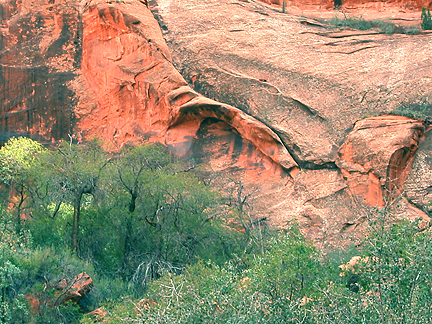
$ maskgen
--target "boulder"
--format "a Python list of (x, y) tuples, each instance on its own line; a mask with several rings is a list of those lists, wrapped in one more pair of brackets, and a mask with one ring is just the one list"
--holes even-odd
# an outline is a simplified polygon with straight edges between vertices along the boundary
[(73, 278), (72, 280), (64, 279), (56, 283), (46, 283), (43, 292), (31, 293), (26, 294), (25, 297), (29, 302), (30, 308), (33, 314), (39, 314), (41, 310), (41, 307), (56, 307), (70, 301), (74, 303), (78, 303), (83, 298), (90, 292), (93, 286), (93, 281), (89, 275), (83, 272)]

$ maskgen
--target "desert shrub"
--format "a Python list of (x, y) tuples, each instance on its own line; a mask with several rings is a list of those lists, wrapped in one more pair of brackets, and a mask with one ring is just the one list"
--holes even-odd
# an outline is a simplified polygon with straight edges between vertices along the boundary
[(421, 26), (423, 30), (432, 30), (432, 19), (430, 11), (428, 8), (423, 7), (422, 9), (421, 18)]
[(17, 231), (17, 224), (14, 217), (0, 206), (0, 233), (1, 237), (0, 244), (0, 324), (15, 323), (24, 323), (28, 318), (28, 313), (27, 306), (23, 298), (22, 292), (18, 289), (20, 280), (22, 280), (22, 270), (19, 263), (13, 258), (18, 255), (25, 255), (30, 252), (29, 247), (31, 240), (28, 233), (23, 231)]
[[(234, 259), (222, 266), (209, 262), (202, 261), (190, 266), (180, 275), (168, 273), (158, 280), (151, 282), (148, 291), (142, 300), (125, 300), (120, 304), (111, 306), (111, 314), (110, 323), (118, 323), (121, 318), (142, 323), (284, 323), (305, 321), (309, 317), (307, 313), (307, 304), (316, 298), (320, 291), (317, 287), (321, 287), (328, 277), (319, 262), (318, 253), (312, 245), (304, 239), (296, 227), (292, 227), (288, 233), (279, 235), (272, 239), (264, 255), (255, 255), (245, 259)], [(144, 301), (156, 301), (153, 305), (135, 308)]]
[(397, 26), (391, 22), (386, 20), (371, 20), (373, 21), (366, 20), (362, 17), (352, 16), (348, 17), (346, 16), (342, 19), (335, 15), (330, 22), (330, 25), (337, 27), (348, 28), (360, 30), (364, 31), (369, 30), (375, 28), (386, 34), (391, 34), (405, 32), (402, 28)]
[(404, 116), (416, 119), (423, 119), (431, 115), (432, 115), (432, 104), (427, 102), (428, 101), (420, 101), (422, 102), (411, 104), (405, 104), (393, 110), (391, 113), (395, 115)]
[[(417, 224), (405, 221), (395, 224), (388, 223), (388, 218), (377, 217), (375, 222), (371, 223), (371, 232), (360, 249), (350, 251), (337, 259), (345, 260), (339, 266), (327, 255), (320, 254), (293, 228), (285, 235), (278, 236), (272, 239), (268, 249), (263, 255), (255, 255), (242, 261), (241, 271), (235, 259), (222, 266), (202, 261), (190, 266), (180, 276), (168, 272), (161, 278), (150, 283), (148, 292), (139, 299), (124, 298), (120, 303), (105, 304), (111, 314), (107, 323), (133, 322), (150, 323), (424, 323), (429, 321), (432, 312), (428, 306), (432, 293), (431, 235), (429, 231), (419, 232)], [(346, 258), (354, 253), (358, 255), (350, 260)]]
[[(341, 278), (345, 278), (347, 283), (346, 287), (339, 285), (330, 285), (325, 288), (325, 294), (312, 306), (311, 311), (320, 323), (421, 323), (428, 322), (432, 313), (428, 306), (432, 293), (431, 285), (432, 281), (431, 233), (427, 230), (420, 232), (416, 223), (405, 221), (394, 223), (390, 223), (390, 215), (381, 214), (371, 225), (371, 231), (355, 258), (340, 266)], [(358, 289), (348, 289), (350, 278), (354, 278)]]
[(346, 17), (343, 19), (338, 18), (340, 17), (335, 16), (330, 22), (331, 25), (338, 27), (346, 27), (354, 29), (363, 30), (368, 30), (372, 28), (373, 28), (373, 26), (371, 22), (364, 19), (365, 18), (353, 16), (351, 17)]

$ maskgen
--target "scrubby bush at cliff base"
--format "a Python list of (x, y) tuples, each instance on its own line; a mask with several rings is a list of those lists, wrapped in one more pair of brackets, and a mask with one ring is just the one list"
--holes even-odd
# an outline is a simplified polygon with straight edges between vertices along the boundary
[(377, 29), (386, 34), (393, 34), (398, 32), (401, 33), (410, 33), (410, 30), (405, 30), (389, 21), (378, 20), (374, 20), (370, 21), (366, 20), (362, 17), (358, 17), (354, 16), (346, 17), (346, 16), (342, 19), (335, 15), (329, 22), (329, 24), (336, 27), (347, 28), (355, 29), (365, 31), (363, 30)]
[(147, 323), (427, 323), (432, 317), (430, 302), (432, 295), (432, 243), (430, 231), (419, 232), (416, 224), (405, 222), (389, 225), (382, 219), (378, 219), (358, 256), (339, 266), (331, 262), (328, 257), (321, 255), (293, 228), (286, 234), (273, 239), (271, 246), (265, 255), (242, 260), (242, 269), (246, 261), (247, 268), (239, 271), (238, 261), (233, 260), (222, 266), (202, 261), (190, 267), (181, 275), (166, 273), (162, 278), (151, 283), (147, 294), (136, 300), (126, 298), (118, 303), (105, 305), (110, 315), (106, 319), (108, 323), (132, 322)]
[(233, 259), (222, 267), (210, 262), (201, 261), (190, 267), (181, 275), (167, 273), (159, 280), (152, 282), (144, 299), (138, 300), (124, 299), (120, 304), (106, 305), (112, 315), (108, 323), (118, 323), (129, 318), (138, 320), (142, 323), (280, 323), (301, 321), (307, 314), (306, 302), (316, 299), (315, 295), (327, 280), (325, 267), (319, 263), (318, 254), (311, 244), (304, 240), (297, 228), (293, 227), (287, 234), (276, 237), (270, 241), (268, 252), (263, 255), (255, 255), (245, 259)]
[[(62, 279), (72, 278), (81, 272), (86, 271), (90, 274), (94, 272), (92, 266), (84, 261), (80, 260), (66, 251), (59, 251), (49, 248), (36, 248), (33, 243), (30, 232), (18, 228), (15, 217), (6, 211), (0, 206), (0, 316), (0, 324), (60, 323), (77, 323), (82, 315), (79, 311), (79, 306), (75, 304), (68, 304), (51, 306), (58, 296), (50, 285), (58, 283)], [(35, 309), (31, 309), (29, 301), (33, 295), (33, 300), (38, 300), (39, 306)]]
[(27, 247), (29, 240), (27, 233), (17, 233), (15, 219), (0, 206), (0, 233), (1, 237), (0, 246), (0, 323), (5, 324), (15, 322), (22, 323), (28, 313), (27, 308), (22, 295), (17, 290), (17, 281), (21, 276), (22, 271), (14, 258), (17, 255), (27, 254)]
[(422, 8), (421, 21), (421, 26), (423, 30), (432, 30), (432, 17), (429, 9), (427, 8)]
[(429, 116), (432, 115), (432, 103), (428, 103), (427, 101), (423, 101), (415, 104), (411, 104), (409, 105), (405, 104), (395, 109), (390, 113), (396, 115), (404, 116), (416, 119), (423, 120)]

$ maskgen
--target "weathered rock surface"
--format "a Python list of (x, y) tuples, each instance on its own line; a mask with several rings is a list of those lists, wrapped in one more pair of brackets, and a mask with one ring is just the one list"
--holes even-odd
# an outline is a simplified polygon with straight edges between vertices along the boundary
[[(79, 140), (96, 135), (119, 146), (127, 142), (138, 143), (146, 140), (164, 142), (180, 155), (185, 155), (202, 121), (207, 118), (216, 118), (229, 124), (263, 154), (288, 171), (298, 166), (275, 133), (265, 125), (235, 107), (205, 98), (191, 89), (172, 64), (170, 52), (146, 3), (142, 1), (90, 1), (79, 5), (66, 1), (58, 2), (56, 7), (41, 1), (40, 7), (34, 5), (34, 1), (22, 2), (10, 1), (5, 4), (3, 12), (16, 11), (3, 17), (6, 50), (0, 60), (9, 64), (13, 61), (26, 59), (26, 66), (21, 63), (18, 72), (14, 70), (3, 73), (7, 79), (3, 84), (4, 102), (2, 115), (3, 119), (2, 131), (7, 134), (26, 133), (32, 135), (41, 135), (46, 139), (59, 139), (74, 135)], [(65, 76), (61, 84), (37, 72), (38, 67), (53, 74)], [(30, 90), (23, 96), (20, 88), (31, 83)], [(35, 88), (38, 82), (51, 89), (46, 91)], [(27, 36), (41, 24), (41, 31), (36, 35)], [(16, 21), (25, 21), (26, 25), (15, 29)], [(22, 74), (24, 79), (18, 87), (14, 82)], [(74, 13), (67, 16), (74, 22), (67, 25), (65, 16), (69, 12)], [(63, 34), (55, 33), (55, 29), (68, 31)], [(54, 105), (59, 113), (49, 111)], [(59, 40), (55, 37), (60, 37), (61, 45), (54, 46)], [(61, 101), (52, 104), (53, 97)], [(52, 20), (60, 25), (50, 26)], [(42, 17), (40, 22), (36, 17)]]
[(379, 116), (358, 121), (339, 151), (339, 157), (336, 161), (352, 191), (370, 206), (384, 207), (385, 203), (400, 195), (406, 178), (409, 173), (420, 138), (424, 134), (425, 128), (423, 123), (409, 118), (396, 116)]
[[(432, 48), (431, 35), (384, 35), (377, 32), (336, 31), (315, 20), (282, 13), (261, 2), (253, 0), (152, 0), (92, 1), (48, 0), (3, 0), (0, 4), (1, 43), (0, 62), (0, 127), (3, 137), (22, 134), (49, 141), (71, 137), (80, 142), (97, 135), (119, 147), (125, 143), (162, 142), (181, 157), (191, 157), (207, 165), (207, 174), (215, 184), (227, 188), (241, 178), (246, 192), (250, 193), (254, 217), (265, 217), (273, 224), (282, 226), (291, 219), (297, 218), (306, 234), (324, 248), (359, 238), (373, 207), (391, 206), (397, 215), (428, 218), (428, 199), (432, 182), (430, 140), (422, 121), (387, 115), (397, 108), (419, 103), (432, 105)], [(415, 160), (416, 148), (420, 146), (421, 160)], [(424, 174), (421, 186), (416, 188), (417, 179)], [(402, 196), (401, 203), (393, 204), (393, 198)], [(366, 115), (384, 115), (365, 119)]]
[[(421, 121), (389, 115), (393, 110), (422, 103), (430, 109), (432, 102), (432, 63), (430, 53), (432, 46), (430, 33), (411, 36), (401, 34), (387, 35), (374, 31), (335, 30), (316, 20), (285, 14), (257, 1), (193, 1), (160, 0), (149, 2), (164, 31), (164, 35), (172, 52), (175, 65), (195, 90), (209, 97), (235, 106), (262, 121), (278, 134), (300, 168), (300, 172), (291, 180), (274, 176), (267, 180), (256, 180), (238, 170), (236, 175), (242, 178), (245, 187), (254, 193), (254, 212), (257, 217), (267, 217), (274, 224), (282, 225), (290, 219), (297, 218), (307, 234), (325, 247), (341, 240), (356, 240), (373, 212), (370, 208), (388, 206), (397, 217), (430, 219), (423, 211), (427, 198), (415, 206), (410, 203), (411, 194), (404, 189), (404, 181), (408, 176), (418, 145), (422, 147), (425, 128)], [(194, 153), (215, 170), (214, 164), (229, 166), (218, 153), (224, 147), (230, 147), (235, 140), (218, 140), (214, 130), (206, 133), (208, 144), (198, 141)], [(428, 177), (422, 187), (429, 188), (432, 178)], [(398, 194), (402, 200), (391, 203)], [(230, 166), (231, 173), (235, 172), (235, 164)], [(363, 119), (372, 115), (382, 116)], [(424, 164), (418, 168), (424, 171)]]
[(432, 133), (429, 126), (424, 140), (420, 144), (417, 152), (409, 175), (404, 185), (406, 199), (414, 205), (430, 215), (432, 211), (432, 137)]

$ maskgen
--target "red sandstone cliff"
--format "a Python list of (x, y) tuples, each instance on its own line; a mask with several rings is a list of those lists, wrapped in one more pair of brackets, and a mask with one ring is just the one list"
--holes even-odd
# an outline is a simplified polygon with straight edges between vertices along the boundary
[[(0, 77), (0, 128), (3, 140), (11, 135), (24, 134), (42, 140), (58, 140), (73, 136), (78, 142), (97, 135), (118, 146), (131, 142), (160, 141), (182, 157), (190, 156), (207, 165), (208, 173), (219, 176), (215, 184), (226, 187), (235, 179), (242, 179), (246, 191), (254, 192), (254, 212), (257, 217), (265, 216), (274, 224), (281, 225), (296, 217), (308, 235), (324, 247), (357, 238), (371, 213), (369, 208), (391, 205), (396, 215), (427, 218), (429, 190), (432, 185), (428, 127), (419, 120), (387, 115), (402, 105), (432, 102), (431, 34), (387, 36), (376, 33), (336, 32), (315, 21), (278, 12), (259, 2), (251, 0), (191, 0), (123, 1), (9, 0), (0, 3), (1, 30)], [(395, 197), (401, 197), (399, 204), (390, 204)], [(365, 119), (366, 115), (383, 115)]]

